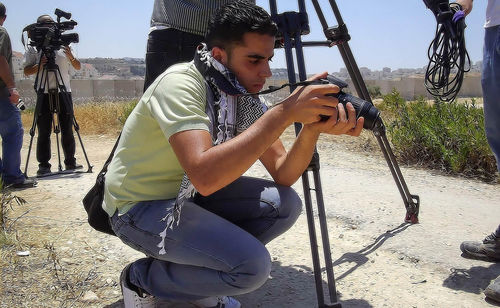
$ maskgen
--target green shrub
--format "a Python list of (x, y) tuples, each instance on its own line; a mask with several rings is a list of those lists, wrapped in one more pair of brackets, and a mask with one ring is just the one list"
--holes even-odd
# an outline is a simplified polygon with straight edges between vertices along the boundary
[(367, 89), (369, 94), (371, 98), (378, 98), (382, 97), (381, 90), (380, 86), (372, 85), (367, 85)]
[(122, 113), (118, 118), (121, 124), (123, 125), (130, 114), (138, 103), (137, 101), (132, 101), (125, 103), (125, 105), (123, 107)]
[(444, 103), (439, 101), (429, 102), (422, 97), (412, 102), (406, 102), (395, 89), (394, 90), (383, 98), (383, 103), (378, 107), (389, 115), (390, 121), (387, 130), (396, 153), (400, 157), (401, 161), (406, 163), (423, 165), (427, 167), (443, 170), (452, 174), (460, 174), (473, 177), (480, 178), (486, 181), (494, 181), (496, 174), (496, 162), (487, 141), (484, 130), (484, 119), (483, 110), (477, 107), (473, 98), (470, 102), (460, 103)]

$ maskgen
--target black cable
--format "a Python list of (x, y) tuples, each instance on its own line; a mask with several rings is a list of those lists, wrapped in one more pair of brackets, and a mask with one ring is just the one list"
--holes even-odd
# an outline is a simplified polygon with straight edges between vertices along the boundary
[(425, 76), (425, 85), (428, 92), (436, 98), (445, 101), (453, 101), (456, 97), (462, 85), (464, 74), (469, 71), (471, 67), (469, 55), (466, 49), (465, 38), (465, 30), (466, 26), (464, 21), (465, 15), (458, 4), (453, 3), (446, 6), (447, 10), (440, 6), (439, 11), (434, 11), (437, 21), (436, 32), (435, 36), (428, 49), (429, 64), (428, 64)]

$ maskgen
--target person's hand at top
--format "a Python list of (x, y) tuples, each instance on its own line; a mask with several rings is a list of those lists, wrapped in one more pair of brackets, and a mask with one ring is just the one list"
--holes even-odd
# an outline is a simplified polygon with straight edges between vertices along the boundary
[(473, 0), (456, 0), (456, 3), (460, 4), (462, 8), (463, 12), (464, 10), (465, 15), (467, 15), (472, 11), (473, 5)]

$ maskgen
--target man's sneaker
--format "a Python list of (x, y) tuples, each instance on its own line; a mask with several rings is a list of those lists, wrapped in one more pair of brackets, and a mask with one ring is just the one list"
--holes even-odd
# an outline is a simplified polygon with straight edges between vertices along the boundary
[(226, 296), (222, 296), (218, 297), (213, 297), (205, 298), (200, 300), (189, 302), (192, 304), (198, 307), (203, 308), (239, 308), (241, 307), (241, 303), (237, 300), (235, 298)]
[(37, 171), (37, 176), (43, 176), (51, 173), (51, 167), (42, 166), (41, 165)]
[(466, 241), (462, 243), (460, 247), (465, 257), (470, 257), (470, 258), (486, 260), (491, 261), (500, 261), (500, 238), (496, 236), (492, 233), (485, 238), (482, 243), (480, 242)]
[(120, 276), (120, 283), (124, 301), (124, 308), (155, 308), (155, 298), (152, 296), (144, 292), (140, 289), (132, 285), (129, 281), (128, 275), (130, 266), (129, 263), (123, 270)]
[(500, 277), (499, 277), (497, 278), (496, 278), (494, 282), (493, 282), (485, 289), (484, 293), (486, 297), (490, 299), (495, 301), (500, 302)]
[(65, 169), (68, 170), (73, 170), (82, 169), (83, 167), (83, 165), (79, 164), (75, 164), (73, 165), (65, 165)]
[(37, 185), (37, 181), (31, 178), (25, 178), (23, 181), (15, 183), (13, 183), (7, 186), (14, 188), (31, 188), (36, 186)]

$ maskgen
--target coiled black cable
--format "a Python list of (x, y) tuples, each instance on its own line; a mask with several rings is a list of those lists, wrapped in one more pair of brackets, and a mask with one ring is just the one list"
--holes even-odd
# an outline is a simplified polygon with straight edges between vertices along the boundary
[(425, 85), (428, 92), (436, 98), (443, 101), (453, 101), (456, 97), (462, 85), (464, 74), (469, 71), (471, 67), (469, 55), (466, 49), (465, 38), (465, 16), (459, 4), (452, 3), (434, 12), (437, 20), (436, 32), (435, 36), (428, 49), (428, 53), (429, 63), (425, 75)]

